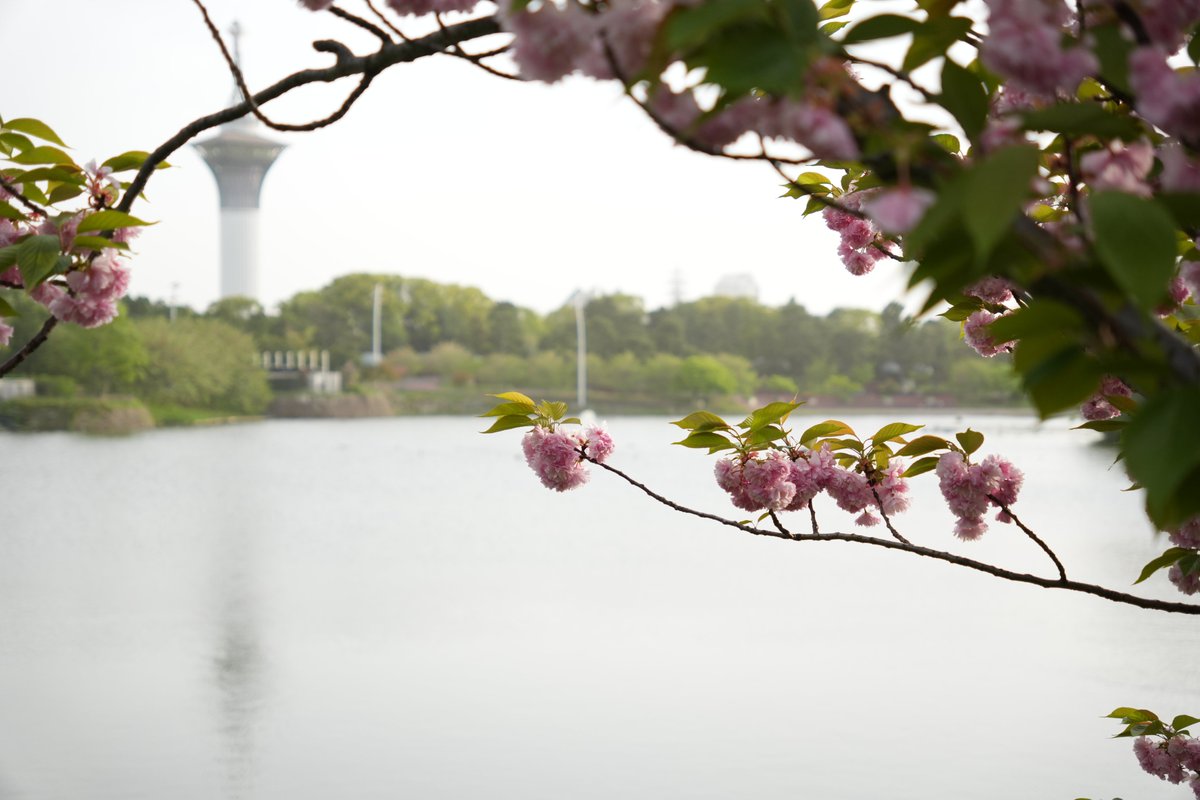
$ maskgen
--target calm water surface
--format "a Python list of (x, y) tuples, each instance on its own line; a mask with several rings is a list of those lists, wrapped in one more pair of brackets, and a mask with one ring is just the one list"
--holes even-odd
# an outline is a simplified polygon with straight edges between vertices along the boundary
[[(1015, 584), (900, 553), (837, 543), (796, 544), (752, 537), (668, 511), (605, 473), (572, 494), (545, 492), (520, 460), (517, 434), (481, 437), (477, 419), (281, 421), (206, 430), (158, 431), (123, 439), (0, 434), (0, 480), (6, 490), (0, 526), (0, 799), (9, 800), (495, 798), (572, 800), (594, 798), (1185, 798), (1189, 792), (1144, 775), (1104, 714), (1119, 704), (1200, 715), (1200, 624), (1193, 620)], [(1139, 565), (1160, 551), (1108, 451), (1091, 445), (1092, 435), (1019, 417), (972, 419), (990, 436), (984, 452), (1004, 452), (1028, 474), (1019, 509), (1079, 578), (1127, 587)], [(680, 501), (737, 517), (711, 479), (711, 459), (666, 445), (679, 434), (660, 419), (614, 419), (615, 463)], [(981, 542), (957, 543), (931, 477), (916, 482), (917, 508), (897, 520), (910, 539), (1021, 569), (1053, 574), (1040, 552), (1008, 526), (995, 525)], [(850, 520), (824, 503), (824, 524), (849, 530)], [(946, 434), (966, 424), (942, 415), (930, 427)], [(852, 418), (868, 432), (889, 419)]]

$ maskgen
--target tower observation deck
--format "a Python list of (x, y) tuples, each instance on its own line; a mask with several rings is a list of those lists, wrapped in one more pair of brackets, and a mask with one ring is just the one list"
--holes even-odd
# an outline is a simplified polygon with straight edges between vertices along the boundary
[[(259, 299), (258, 225), (261, 188), (267, 172), (286, 145), (269, 139), (258, 132), (259, 125), (252, 116), (248, 115), (220, 127), (216, 136), (198, 142), (194, 145), (212, 171), (217, 181), (220, 201), (221, 255), (220, 297), (242, 296)], [(235, 21), (232, 29), (235, 59), (240, 60), (238, 37), (241, 31)], [(235, 86), (234, 101), (241, 101), (241, 95)]]

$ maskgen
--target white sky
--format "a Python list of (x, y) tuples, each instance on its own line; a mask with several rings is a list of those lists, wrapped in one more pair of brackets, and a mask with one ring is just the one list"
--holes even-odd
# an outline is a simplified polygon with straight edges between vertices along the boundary
[[(842, 305), (880, 309), (903, 290), (903, 268), (884, 260), (870, 277), (856, 278), (845, 272), (836, 256), (837, 237), (817, 218), (801, 219), (802, 203), (781, 198), (780, 179), (768, 166), (708, 158), (673, 145), (612, 85), (575, 77), (555, 86), (500, 80), (455, 59), (439, 56), (392, 68), (380, 77), (344, 120), (316, 133), (271, 135), (289, 144), (264, 182), (261, 223), (261, 299), (268, 308), (298, 291), (319, 288), (339, 275), (358, 271), (385, 272), (481, 287), (489, 296), (549, 312), (577, 288), (637, 293), (651, 309), (669, 302), (674, 271), (682, 273), (684, 300), (707, 295), (724, 274), (748, 272), (758, 280), (762, 302), (781, 305), (791, 297), (818, 314)], [(233, 83), (191, 0), (0, 0), (0, 24), (8, 69), (0, 109), (3, 117), (37, 116), (59, 131), (80, 163), (132, 149), (151, 150), (189, 121), (227, 105)], [(178, 301), (201, 309), (218, 297), (218, 202), (215, 181), (194, 150), (186, 147), (170, 160), (177, 168), (157, 173), (134, 214), (161, 222), (137, 240), (131, 293), (166, 299), (178, 283)], [(332, 57), (309, 49), (315, 39), (338, 38), (362, 54), (374, 46), (371, 37), (327, 14), (312, 14), (289, 0), (209, 0), (210, 13), (223, 29), (237, 17), (243, 28), (243, 65), (252, 89), (259, 89), (300, 68), (327, 65)], [(351, 84), (344, 82), (267, 105), (276, 119), (299, 123), (334, 110)], [(351, 12), (365, 11), (356, 0), (342, 0)]]

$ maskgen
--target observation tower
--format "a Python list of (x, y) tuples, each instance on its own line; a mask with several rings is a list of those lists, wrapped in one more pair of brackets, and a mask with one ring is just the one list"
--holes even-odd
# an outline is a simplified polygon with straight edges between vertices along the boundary
[[(249, 115), (221, 126), (216, 136), (193, 144), (216, 177), (220, 197), (221, 259), (220, 297), (243, 296), (258, 300), (259, 296), (258, 225), (261, 188), (267, 172), (285, 146), (258, 133), (260, 126), (253, 116)], [(234, 59), (240, 64), (240, 26), (235, 22), (231, 28)], [(239, 102), (244, 98), (235, 85), (232, 102)]]

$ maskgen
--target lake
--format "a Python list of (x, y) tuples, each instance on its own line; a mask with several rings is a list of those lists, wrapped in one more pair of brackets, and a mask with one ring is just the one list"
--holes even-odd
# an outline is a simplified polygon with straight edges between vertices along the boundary
[[(1193, 618), (1120, 606), (1101, 599), (1010, 583), (929, 559), (849, 543), (795, 543), (754, 536), (670, 511), (600, 470), (584, 488), (563, 495), (544, 490), (521, 460), (518, 432), (480, 437), (481, 421), (464, 417), (273, 422), (207, 429), (163, 430), (115, 440), (67, 434), (0, 435), (0, 794), (2, 800), (259, 800), (701, 798), (1186, 798), (1190, 792), (1143, 774), (1107, 712), (1122, 704), (1200, 716), (1200, 624)], [(1017, 512), (1059, 553), (1072, 577), (1127, 590), (1141, 565), (1165, 549), (1139, 512), (1140, 499), (1095, 434), (1000, 414), (968, 420), (989, 436), (981, 453), (1002, 452), (1027, 474)], [(611, 462), (681, 503), (740, 519), (712, 479), (712, 458), (668, 444), (682, 435), (663, 419), (615, 418), (608, 424), (618, 446)], [(1052, 577), (1050, 561), (1013, 527), (997, 524), (977, 543), (957, 542), (932, 474), (914, 480), (915, 507), (895, 522), (913, 542)], [(948, 434), (968, 423), (947, 412), (846, 418), (866, 435), (892, 419), (930, 423), (929, 432)], [(852, 521), (823, 496), (816, 501), (824, 528), (850, 531)], [(1161, 575), (1131, 591), (1181, 600)]]

